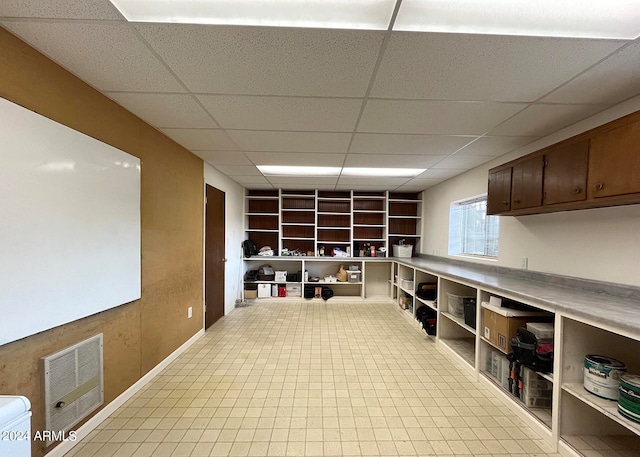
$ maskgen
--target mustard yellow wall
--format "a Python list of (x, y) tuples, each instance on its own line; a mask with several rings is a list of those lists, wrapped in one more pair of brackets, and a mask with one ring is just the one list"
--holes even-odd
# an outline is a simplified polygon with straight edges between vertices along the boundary
[[(142, 294), (141, 299), (0, 347), (0, 394), (25, 394), (32, 402), (32, 430), (44, 430), (42, 357), (100, 332), (104, 333), (105, 404), (113, 400), (202, 328), (203, 313), (203, 161), (195, 156), (0, 27), (0, 96), (142, 159), (141, 198)], [(33, 442), (33, 457), (40, 457), (52, 448), (45, 449), (44, 443)], [(193, 306), (193, 319), (187, 319), (188, 306)]]

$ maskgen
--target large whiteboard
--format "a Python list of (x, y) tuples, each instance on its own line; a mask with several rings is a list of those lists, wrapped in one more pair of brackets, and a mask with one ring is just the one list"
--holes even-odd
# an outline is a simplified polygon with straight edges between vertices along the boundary
[(140, 159), (5, 100), (0, 98), (0, 345), (115, 307), (139, 298), (141, 294), (140, 205)]

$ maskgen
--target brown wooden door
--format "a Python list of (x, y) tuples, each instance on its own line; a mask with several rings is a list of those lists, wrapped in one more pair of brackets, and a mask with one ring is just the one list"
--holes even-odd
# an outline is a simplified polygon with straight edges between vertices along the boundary
[(512, 173), (511, 210), (542, 206), (542, 201), (543, 193), (542, 189), (543, 179), (543, 172), (544, 160), (542, 155), (529, 158), (518, 163), (514, 164)]
[(487, 215), (505, 213), (511, 209), (511, 191), (512, 169), (513, 168), (510, 167), (498, 170), (489, 170), (487, 205)]
[(226, 260), (225, 255), (225, 193), (211, 186), (206, 185), (206, 199), (205, 258), (205, 302), (206, 306), (205, 319), (205, 329), (209, 327), (224, 315), (225, 265)]
[(589, 141), (585, 140), (580, 142), (556, 148), (552, 148), (545, 155), (544, 184), (544, 205), (571, 202), (586, 200), (586, 192), (587, 170), (589, 150)]
[(598, 198), (635, 193), (640, 193), (640, 122), (635, 122), (618, 128), (601, 133), (592, 137), (589, 155), (589, 184), (588, 193), (590, 197)]

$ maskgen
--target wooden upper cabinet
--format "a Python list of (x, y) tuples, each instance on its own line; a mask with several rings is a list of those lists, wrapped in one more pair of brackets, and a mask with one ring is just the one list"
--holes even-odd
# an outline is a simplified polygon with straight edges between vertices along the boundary
[(511, 209), (511, 190), (512, 168), (510, 167), (497, 170), (490, 170), (488, 182), (487, 211), (488, 215), (504, 213)]
[(595, 198), (619, 196), (629, 194), (640, 193), (640, 120), (594, 135), (591, 139), (591, 148), (589, 158), (588, 194), (590, 198)]
[(542, 155), (538, 155), (520, 161), (514, 164), (512, 168), (511, 208), (511, 210), (516, 210), (542, 206), (543, 188), (543, 175), (544, 159)]
[(518, 216), (523, 215), (640, 203), (640, 111), (638, 111), (538, 151), (503, 164), (489, 170), (488, 214), (513, 215)]
[(589, 152), (589, 140), (584, 140), (579, 142), (557, 147), (550, 148), (545, 152), (544, 187), (544, 205), (550, 205), (562, 203), (582, 201), (586, 199), (587, 171)]

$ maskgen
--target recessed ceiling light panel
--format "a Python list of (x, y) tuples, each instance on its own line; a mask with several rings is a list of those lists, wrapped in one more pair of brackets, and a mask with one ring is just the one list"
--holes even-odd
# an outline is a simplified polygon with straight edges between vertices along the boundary
[(640, 36), (640, 1), (635, 0), (445, 0), (403, 0), (398, 13), (393, 29), (399, 31), (409, 31), (530, 36), (540, 36), (609, 39), (634, 39)]
[(257, 165), (257, 167), (264, 176), (339, 176), (341, 169), (340, 167), (324, 167), (302, 166), (288, 166), (266, 165)]
[(110, 0), (129, 22), (139, 22), (245, 25), (260, 26), (353, 29), (387, 30), (396, 0), (272, 0), (268, 1), (262, 0)]
[(347, 167), (342, 170), (342, 176), (372, 177), (405, 177), (410, 178), (422, 173), (427, 169), (399, 168), (369, 168)]

